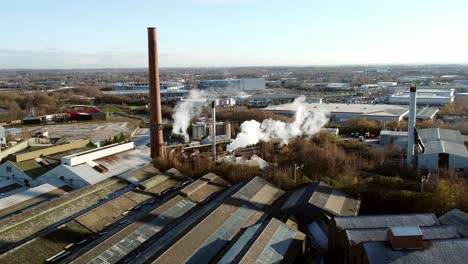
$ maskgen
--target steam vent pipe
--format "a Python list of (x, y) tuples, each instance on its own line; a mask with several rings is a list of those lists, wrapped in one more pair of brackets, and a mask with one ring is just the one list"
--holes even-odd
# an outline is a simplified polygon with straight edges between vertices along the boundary
[(416, 113), (416, 87), (417, 86), (413, 85), (410, 88), (410, 100), (409, 105), (408, 126), (408, 130), (407, 161), (407, 165), (410, 166), (413, 164), (414, 154), (415, 129)]
[(215, 100), (213, 101), (212, 102), (212, 149), (213, 161), (216, 161), (216, 109), (217, 101)]
[(161, 106), (160, 90), (159, 71), (158, 60), (157, 45), (156, 38), (157, 40), (156, 29), (153, 27), (148, 27), (148, 49), (149, 71), (149, 92), (150, 98), (149, 102), (150, 114), (150, 129), (151, 151), (151, 158), (164, 158), (165, 156), (164, 146), (163, 139), (163, 127), (162, 123)]

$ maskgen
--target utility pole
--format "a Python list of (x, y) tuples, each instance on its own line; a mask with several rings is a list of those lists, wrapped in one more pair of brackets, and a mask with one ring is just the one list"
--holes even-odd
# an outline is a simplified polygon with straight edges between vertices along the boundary
[(296, 185), (297, 183), (297, 171), (303, 168), (304, 164), (303, 164), (299, 166), (296, 162), (294, 165), (294, 181)]
[(424, 191), (424, 183), (425, 185), (428, 181), (430, 177), (430, 172), (429, 170), (427, 175), (426, 177), (423, 173), (421, 176), (421, 193), (425, 192)]

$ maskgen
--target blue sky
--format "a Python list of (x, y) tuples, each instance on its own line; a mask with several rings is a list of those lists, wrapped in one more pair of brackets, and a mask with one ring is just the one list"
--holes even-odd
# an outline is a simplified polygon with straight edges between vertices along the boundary
[(3, 0), (0, 5), (0, 68), (90, 68), (113, 67), (147, 67), (147, 26), (158, 27), (158, 40), (161, 67), (312, 65), (431, 63), (468, 63), (468, 0), (293, 0), (127, 0), (28, 0)]

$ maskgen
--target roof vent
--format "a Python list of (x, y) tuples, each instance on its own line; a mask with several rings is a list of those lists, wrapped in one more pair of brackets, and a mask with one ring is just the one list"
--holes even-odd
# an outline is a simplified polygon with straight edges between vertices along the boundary
[(390, 243), (391, 247), (395, 250), (412, 249), (419, 249), (423, 248), (423, 234), (418, 226), (410, 226), (406, 227), (391, 227), (387, 229), (387, 239)]

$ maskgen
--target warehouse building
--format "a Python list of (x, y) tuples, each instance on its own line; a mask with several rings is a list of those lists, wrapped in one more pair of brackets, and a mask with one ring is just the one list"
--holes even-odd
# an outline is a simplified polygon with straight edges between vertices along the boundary
[(439, 168), (458, 169), (468, 173), (468, 151), (465, 145), (465, 137), (457, 130), (453, 130), (437, 128), (429, 128), (427, 129), (418, 129), (417, 134), (419, 145), (422, 152), (418, 154), (417, 165), (419, 169), (434, 170), (438, 170)]
[[(174, 169), (161, 173), (150, 164), (117, 177), (112, 177), (81, 189), (67, 192), (28, 207), (24, 203), (42, 196), (31, 192), (18, 195), (17, 204), (6, 206), (0, 213), (8, 207), (11, 211), (0, 222), (0, 262), (7, 264), (30, 262), (33, 253), (35, 262), (91, 263), (287, 263), (326, 260), (331, 256), (340, 256), (352, 263), (373, 263), (392, 258), (396, 260), (408, 258), (425, 262), (427, 254), (434, 254), (434, 260), (441, 260), (441, 252), (450, 252), (450, 263), (457, 263), (460, 257), (449, 248), (449, 244), (461, 253), (466, 251), (465, 240), (461, 239), (457, 227), (441, 225), (433, 214), (367, 216), (355, 216), (354, 211), (345, 217), (333, 216), (348, 214), (344, 205), (350, 197), (342, 193), (329, 191), (323, 183), (318, 183), (287, 193), (258, 177), (232, 186), (222, 178), (212, 173), (193, 181)], [(398, 230), (403, 229), (419, 230), (421, 239), (409, 240), (426, 246), (422, 250), (396, 250), (389, 245), (399, 246)], [(310, 223), (305, 220), (296, 221), (291, 212), (296, 209), (308, 210), (316, 206), (322, 213)], [(43, 185), (41, 193), (49, 194), (64, 187), (63, 182), (55, 187)], [(338, 249), (340, 254), (332, 255)], [(389, 227), (393, 237), (389, 237)]]
[[(441, 90), (433, 89), (418, 89), (417, 93), (417, 97), (416, 103), (419, 105), (433, 105), (444, 106), (454, 101), (455, 96), (454, 95), (454, 89)], [(409, 104), (410, 98), (410, 93), (408, 88), (405, 92), (398, 92), (390, 96), (389, 97), (389, 103), (394, 104)]]
[(201, 90), (211, 89), (220, 90), (237, 90), (244, 91), (265, 90), (265, 78), (248, 78), (250, 79), (244, 78), (246, 79), (236, 79), (214, 80), (199, 80), (197, 84), (197, 88)]
[(266, 107), (272, 105), (277, 105), (290, 103), (295, 102), (293, 101), (301, 95), (293, 94), (256, 94), (248, 97), (238, 98), (236, 99), (238, 104), (243, 105), (244, 105), (255, 108), (261, 108)]
[(40, 176), (37, 180), (40, 182), (46, 182), (52, 179), (59, 179), (76, 188), (80, 188), (97, 183), (110, 177), (117, 176), (144, 166), (150, 163), (152, 159), (141, 149), (134, 148), (134, 142), (124, 142), (126, 143), (115, 144), (87, 151), (65, 156), (61, 158), (61, 164)]
[[(421, 244), (428, 240), (439, 239), (453, 239), (452, 243), (456, 244), (460, 236), (454, 227), (441, 226), (436, 216), (432, 214), (410, 214), (406, 215), (376, 215), (348, 217), (336, 217), (330, 220), (328, 231), (329, 249), (328, 255), (329, 259), (333, 263), (386, 263), (380, 261), (396, 254), (397, 254), (396, 263), (398, 258), (402, 258), (406, 255), (416, 252), (424, 252), (429, 255), (434, 252), (437, 252), (437, 248), (433, 251), (432, 245), (421, 250), (409, 250), (409, 248), (416, 248), (421, 249)], [(401, 246), (407, 248), (404, 250), (397, 250), (393, 249), (400, 246), (392, 244), (392, 238), (396, 236), (398, 241), (398, 233), (420, 234), (416, 237), (408, 237), (399, 239), (407, 242)], [(377, 247), (382, 251), (377, 255), (371, 255), (372, 246)], [(443, 253), (439, 251), (439, 255), (434, 257), (442, 257)], [(416, 258), (421, 256), (416, 253)], [(391, 236), (388, 232), (393, 231)], [(416, 263), (426, 263), (420, 261)], [(404, 254), (397, 253), (402, 251)]]
[[(391, 105), (354, 104), (343, 104), (321, 103), (313, 103), (304, 105), (309, 112), (325, 111), (330, 113), (330, 118), (339, 122), (343, 122), (347, 120), (359, 118), (365, 118), (374, 121), (383, 121), (390, 122), (395, 121), (399, 122), (405, 117), (408, 112), (408, 108), (403, 106)], [(295, 112), (295, 109), (292, 104), (283, 104), (285, 105), (272, 106), (262, 109), (266, 111), (271, 111), (275, 113), (293, 116)]]
[(9, 160), (0, 165), (0, 180), (11, 180), (19, 183), (27, 187), (34, 187), (47, 182), (38, 180), (39, 177), (56, 167), (60, 165), (60, 159), (65, 156), (83, 150), (89, 142), (88, 140), (80, 140), (61, 145), (54, 146), (36, 150), (31, 150), (30, 145), (33, 140), (23, 142), (25, 148), (18, 146), (20, 151), (9, 155)]

